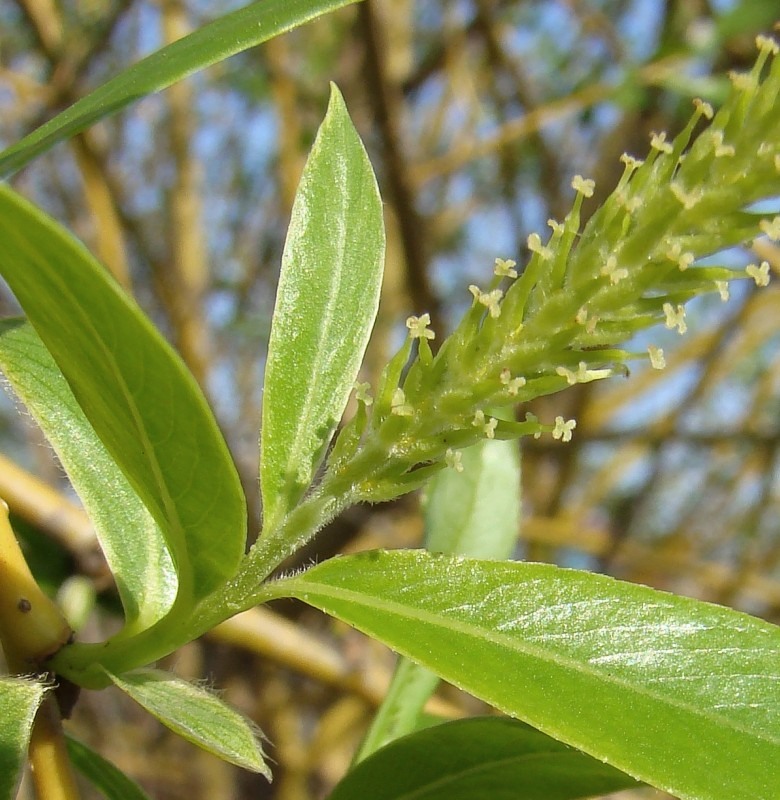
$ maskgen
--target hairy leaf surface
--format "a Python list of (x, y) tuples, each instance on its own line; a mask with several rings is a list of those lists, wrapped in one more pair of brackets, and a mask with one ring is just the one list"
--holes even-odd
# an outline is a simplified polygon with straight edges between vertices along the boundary
[(127, 633), (148, 627), (163, 616), (173, 602), (177, 585), (176, 575), (161, 531), (88, 422), (61, 372), (32, 327), (23, 320), (0, 320), (0, 369), (52, 445), (90, 517), (116, 583), (125, 611)]
[(139, 669), (119, 676), (108, 673), (112, 682), (170, 729), (187, 740), (229, 762), (251, 771), (261, 773), (270, 779), (270, 771), (265, 761), (258, 732), (250, 721), (224, 703), (216, 696), (163, 671), (151, 669)]
[(43, 684), (29, 680), (19, 678), (3, 677), (0, 681), (0, 800), (14, 800), (21, 767), (26, 756), (33, 720), (46, 690)]
[(265, 529), (272, 528), (302, 495), (310, 483), (343, 412), (358, 371), (377, 312), (384, 254), (384, 231), (381, 202), (373, 170), (337, 88), (332, 86), (330, 102), (299, 184), (285, 246), (270, 339), (265, 378), (261, 444), (261, 477)]

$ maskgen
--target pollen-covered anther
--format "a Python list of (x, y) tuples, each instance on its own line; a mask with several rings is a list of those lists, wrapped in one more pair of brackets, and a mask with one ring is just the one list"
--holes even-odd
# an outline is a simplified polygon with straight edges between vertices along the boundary
[(355, 397), (357, 401), (361, 402), (366, 406), (371, 406), (373, 403), (373, 398), (369, 395), (370, 386), (370, 382), (356, 382), (354, 385)]
[(679, 252), (679, 245), (677, 245), (677, 253), (674, 255), (667, 251), (667, 257), (676, 262), (680, 271), (683, 272), (687, 270), (695, 260), (695, 255), (690, 252)]
[(759, 223), (760, 230), (769, 238), (774, 241), (780, 242), (780, 215), (771, 220), (761, 220)]
[(665, 324), (668, 329), (676, 329), (681, 336), (687, 331), (687, 324), (685, 320), (685, 310), (683, 305), (678, 304), (676, 310), (670, 302), (665, 302), (662, 308), (666, 317)]
[(727, 156), (731, 157), (735, 155), (735, 149), (733, 145), (728, 145), (724, 144), (724, 131), (716, 129), (715, 130), (711, 130), (709, 134), (713, 143), (714, 153), (716, 157), (722, 157)]
[(500, 374), (500, 382), (507, 387), (508, 393), (512, 396), (516, 396), (520, 388), (523, 388), (527, 382), (525, 377), (519, 376), (513, 378), (509, 369), (507, 368), (503, 368)]
[(495, 260), (494, 273), (496, 276), (503, 277), (508, 277), (514, 279), (518, 277), (518, 274), (516, 268), (516, 262), (510, 259), (496, 258)]
[(555, 371), (559, 376), (564, 377), (569, 385), (575, 385), (578, 381), (576, 372), (569, 369), (563, 366), (558, 366)]
[(764, 287), (768, 285), (770, 280), (770, 266), (767, 261), (763, 261), (760, 266), (753, 264), (747, 265), (746, 270), (747, 275), (753, 279), (757, 287)]
[(600, 274), (605, 277), (609, 277), (610, 282), (612, 285), (616, 285), (622, 280), (628, 277), (628, 270), (624, 268), (617, 268), (617, 260), (614, 255), (610, 255), (607, 260), (605, 265), (600, 269)]
[(486, 418), (484, 413), (481, 409), (476, 411), (472, 424), (473, 427), (480, 428), (487, 438), (493, 439), (495, 435), (495, 430), (498, 424), (498, 420), (494, 418)]
[(414, 412), (413, 406), (407, 403), (404, 391), (399, 387), (394, 391), (391, 401), (391, 414), (398, 416), (413, 416)]
[(715, 281), (715, 286), (720, 296), (721, 302), (726, 302), (729, 300), (730, 296), (729, 286), (727, 281)]
[(556, 367), (556, 372), (559, 376), (564, 377), (569, 385), (573, 385), (577, 383), (586, 383), (602, 379), (608, 377), (612, 374), (612, 370), (608, 368), (596, 369), (589, 369), (586, 363), (582, 361), (579, 362), (577, 370), (573, 371), (563, 366)]
[(445, 464), (457, 472), (463, 472), (464, 468), (462, 462), (462, 455), (461, 451), (456, 451), (448, 448), (445, 454)]
[(554, 236), (557, 235), (562, 236), (565, 229), (563, 224), (552, 218), (547, 220), (547, 224), (551, 229)]
[(627, 153), (623, 153), (620, 157), (620, 161), (627, 167), (633, 171), (641, 167), (644, 161), (636, 158)]
[(728, 76), (731, 81), (735, 89), (742, 91), (751, 91), (755, 90), (757, 83), (756, 77), (751, 73), (735, 71), (729, 71)]
[(666, 363), (663, 349), (649, 344), (648, 350), (651, 367), (657, 370), (665, 369)]
[(670, 189), (675, 197), (683, 206), (687, 210), (691, 210), (702, 199), (702, 193), (700, 189), (698, 190), (687, 191), (677, 182), (670, 182)]
[(410, 316), (406, 321), (406, 325), (410, 332), (410, 339), (421, 338), (432, 340), (435, 338), (435, 332), (427, 328), (431, 322), (429, 313), (425, 313), (420, 316)]
[(666, 137), (667, 135), (665, 131), (659, 132), (652, 132), (650, 140), (651, 147), (663, 153), (672, 153), (673, 149), (672, 144), (666, 141)]
[(565, 442), (571, 441), (573, 431), (576, 427), (576, 419), (564, 420), (563, 416), (557, 416), (555, 419), (555, 424), (552, 433), (553, 438)]
[(714, 111), (712, 106), (709, 102), (704, 101), (700, 98), (694, 98), (693, 103), (696, 108), (707, 120), (711, 120), (714, 115)]
[(587, 179), (578, 174), (573, 177), (571, 184), (572, 188), (577, 192), (581, 194), (586, 198), (592, 197), (595, 189), (595, 181), (591, 179)]
[(488, 310), (491, 317), (498, 318), (501, 312), (500, 306), (500, 302), (503, 296), (503, 292), (498, 289), (487, 292), (483, 292), (475, 285), (470, 285), (469, 290), (475, 298), (477, 302), (485, 306)]
[(777, 55), (780, 51), (778, 44), (773, 38), (761, 34), (756, 37), (755, 41), (757, 48), (761, 51), (766, 51), (773, 55)]
[(553, 253), (551, 248), (542, 244), (541, 238), (538, 233), (533, 232), (527, 238), (527, 246), (530, 251), (538, 254), (543, 261), (551, 260)]

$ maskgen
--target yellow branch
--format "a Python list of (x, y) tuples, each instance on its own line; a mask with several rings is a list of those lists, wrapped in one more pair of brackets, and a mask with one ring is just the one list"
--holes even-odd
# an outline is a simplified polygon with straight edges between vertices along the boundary
[(59, 712), (56, 702), (50, 694), (43, 702), (37, 714), (32, 731), (29, 748), (29, 755), (33, 780), (37, 797), (41, 800), (79, 800), (79, 793), (65, 744)]
[[(46, 660), (71, 639), (72, 631), (58, 608), (42, 591), (32, 575), (10, 525), (7, 505), (0, 499), (0, 640), (10, 671), (18, 673), (32, 673), (44, 670)], [(53, 696), (49, 695), (41, 705), (32, 729), (29, 747), (29, 754), (36, 794), (42, 800), (78, 800), (79, 795), (66, 749), (58, 706)]]
[(0, 499), (0, 638), (7, 661), (12, 670), (23, 672), (33, 672), (41, 668), (45, 661), (69, 641), (72, 632), (64, 617), (53, 601), (44, 594), (32, 575), (9, 523), (7, 505)]

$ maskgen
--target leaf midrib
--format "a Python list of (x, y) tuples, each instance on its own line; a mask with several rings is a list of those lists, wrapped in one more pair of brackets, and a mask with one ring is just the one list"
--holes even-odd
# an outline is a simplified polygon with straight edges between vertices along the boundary
[[(294, 591), (297, 584), (303, 587), (297, 594), (305, 602), (310, 602), (304, 597), (314, 591), (336, 600), (344, 600), (370, 610), (380, 610), (390, 614), (444, 627), (448, 627), (458, 633), (536, 658), (622, 688), (660, 703), (689, 713), (722, 727), (774, 745), (780, 745), (780, 739), (737, 723), (726, 717), (716, 715), (689, 703), (649, 691), (643, 684), (631, 682), (617, 676), (589, 668), (582, 662), (535, 646), (522, 639), (514, 639), (508, 635), (481, 628), (422, 609), (409, 606), (372, 595), (372, 603), (365, 602), (366, 595), (356, 591), (308, 580), (305, 575), (301, 578), (294, 578), (279, 582), (285, 585), (288, 595), (290, 585)], [(442, 625), (442, 619), (446, 619), (447, 625)]]

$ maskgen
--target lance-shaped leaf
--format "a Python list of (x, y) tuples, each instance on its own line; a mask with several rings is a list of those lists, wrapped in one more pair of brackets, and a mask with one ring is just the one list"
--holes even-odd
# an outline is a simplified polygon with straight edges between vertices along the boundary
[(8, 188), (0, 185), (0, 273), (5, 278), (45, 346), (64, 375), (87, 419), (165, 534), (178, 575), (184, 611), (192, 598), (202, 597), (233, 573), (243, 554), (246, 530), (246, 511), (241, 485), (225, 444), (203, 396), (185, 365), (134, 303), (83, 246), (60, 225)]
[(344, 409), (359, 368), (377, 312), (384, 253), (384, 233), (381, 202), (373, 170), (337, 88), (332, 86), (329, 107), (300, 180), (284, 250), (266, 367), (261, 442), (261, 475), (265, 529), (272, 528), (302, 495), (310, 483)]
[(46, 690), (41, 683), (23, 679), (3, 677), (0, 681), (0, 800), (14, 800), (21, 767), (26, 757), (27, 749), (34, 718)]
[(223, 16), (189, 35), (159, 50), (121, 73), (11, 147), (0, 154), (0, 177), (8, 176), (57, 143), (73, 136), (101, 119), (116, 113), (134, 101), (165, 88), (192, 73), (276, 36), (332, 10), (347, 5), (356, 0), (261, 0)]
[(780, 704), (777, 700), (780, 628), (732, 610), (594, 574), (542, 564), (482, 561), (406, 551), (374, 552), (332, 560), (275, 586), (274, 595), (291, 595), (334, 615), (439, 673), (445, 679), (548, 734), (684, 800), (773, 800), (780, 784)]
[(149, 800), (148, 795), (133, 781), (113, 764), (81, 742), (68, 736), (66, 742), (69, 757), (80, 773), (90, 781), (102, 794), (108, 800)]
[(0, 369), (52, 445), (89, 515), (117, 585), (125, 612), (127, 634), (146, 628), (162, 617), (170, 607), (176, 594), (177, 578), (161, 531), (88, 422), (61, 372), (32, 327), (22, 319), (0, 320)]
[(503, 717), (481, 717), (450, 722), (413, 733), (397, 740), (379, 750), (348, 773), (331, 794), (328, 800), (430, 800), (472, 800), (483, 797), (492, 800), (571, 800), (605, 794), (637, 786), (632, 778), (517, 721)]
[(139, 669), (119, 676), (107, 673), (111, 681), (140, 705), (178, 735), (221, 758), (248, 770), (262, 774), (270, 780), (271, 774), (264, 758), (259, 732), (251, 722), (213, 695), (168, 673), (152, 669)]

